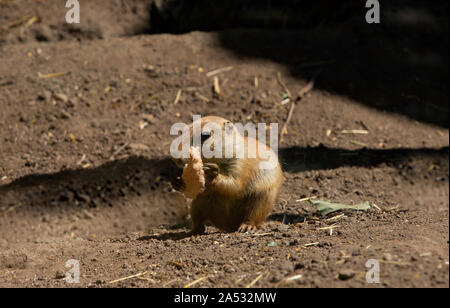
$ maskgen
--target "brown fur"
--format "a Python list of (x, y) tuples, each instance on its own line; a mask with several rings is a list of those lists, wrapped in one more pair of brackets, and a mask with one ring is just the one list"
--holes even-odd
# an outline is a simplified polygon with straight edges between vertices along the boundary
[[(248, 154), (241, 158), (225, 158), (219, 159), (215, 158), (203, 159), (207, 181), (206, 190), (194, 199), (191, 206), (192, 234), (202, 234), (205, 230), (205, 224), (209, 222), (221, 230), (228, 232), (240, 231), (244, 232), (256, 229), (263, 223), (272, 209), (284, 180), (278, 159), (271, 149), (266, 147), (276, 159), (276, 169), (262, 170), (259, 164), (261, 160), (259, 153), (257, 152), (256, 158), (248, 158)], [(223, 118), (215, 117), (204, 117), (201, 124), (203, 128), (206, 123), (213, 122), (217, 123), (224, 127), (225, 123), (231, 123)], [(257, 140), (239, 135), (244, 141), (246, 155), (249, 145), (259, 145)]]

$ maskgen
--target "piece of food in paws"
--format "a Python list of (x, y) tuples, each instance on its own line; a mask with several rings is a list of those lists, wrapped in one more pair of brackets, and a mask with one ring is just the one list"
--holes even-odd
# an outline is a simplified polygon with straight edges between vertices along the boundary
[(205, 187), (205, 177), (201, 155), (199, 149), (191, 146), (189, 152), (190, 156), (189, 163), (184, 167), (182, 177), (185, 187), (183, 192), (187, 198), (195, 199), (196, 196), (204, 191)]

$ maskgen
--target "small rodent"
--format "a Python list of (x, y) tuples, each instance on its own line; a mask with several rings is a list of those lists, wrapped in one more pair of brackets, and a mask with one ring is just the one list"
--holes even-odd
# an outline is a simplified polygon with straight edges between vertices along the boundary
[[(209, 223), (221, 230), (227, 232), (243, 232), (255, 230), (263, 223), (273, 208), (284, 179), (277, 155), (266, 144), (261, 144), (264, 150), (264, 160), (258, 148), (259, 143), (256, 139), (241, 135), (230, 121), (220, 117), (210, 116), (201, 118), (201, 140), (202, 148), (206, 143), (211, 150), (218, 138), (222, 138), (222, 148), (227, 140), (237, 144), (236, 149), (229, 158), (206, 158), (202, 150), (202, 161), (206, 183), (204, 191), (197, 195), (192, 202), (190, 213), (192, 221), (192, 235), (205, 233), (205, 224)], [(271, 169), (262, 169), (260, 163), (270, 158), (275, 163)], [(179, 167), (185, 167), (189, 159), (173, 159)], [(214, 129), (208, 130), (212, 123), (222, 129), (222, 134), (217, 134)], [(191, 142), (193, 141), (193, 128), (194, 122), (189, 126)], [(256, 155), (248, 155), (250, 147), (256, 149)], [(244, 156), (235, 154), (243, 147)]]

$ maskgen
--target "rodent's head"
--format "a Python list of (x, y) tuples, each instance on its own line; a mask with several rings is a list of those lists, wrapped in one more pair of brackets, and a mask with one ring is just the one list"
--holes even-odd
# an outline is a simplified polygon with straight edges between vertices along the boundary
[[(231, 121), (217, 116), (207, 116), (209, 117), (204, 117), (190, 124), (186, 129), (189, 130), (190, 145), (196, 147), (201, 147), (202, 161), (207, 162), (218, 162), (218, 157), (211, 157), (207, 154), (215, 153), (222, 153), (224, 158), (225, 153), (224, 148), (226, 144), (230, 143), (234, 145), (239, 143), (242, 137), (242, 136)], [(176, 164), (182, 169), (189, 161), (189, 158), (180, 158), (178, 159), (173, 159)], [(179, 144), (179, 150), (181, 151), (182, 144)], [(215, 147), (220, 144), (220, 149)]]

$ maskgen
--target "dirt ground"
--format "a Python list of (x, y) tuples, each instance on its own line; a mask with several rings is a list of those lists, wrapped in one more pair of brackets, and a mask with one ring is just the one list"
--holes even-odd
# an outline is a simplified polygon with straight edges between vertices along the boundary
[[(2, 0), (0, 4), (0, 287), (180, 287), (202, 278), (195, 287), (353, 287), (449, 287), (449, 148), (448, 109), (448, 41), (434, 45), (431, 37), (442, 34), (432, 27), (426, 31), (430, 50), (444, 49), (442, 53), (422, 50), (428, 57), (416, 59), (409, 49), (410, 58), (424, 61), (403, 71), (386, 57), (409, 42), (399, 40), (396, 32), (375, 31), (377, 38), (366, 45), (364, 29), (349, 40), (348, 53), (338, 50), (339, 35), (333, 37), (332, 48), (312, 50), (313, 38), (332, 30), (336, 25), (324, 25), (319, 29), (224, 29), (220, 31), (195, 31), (177, 35), (152, 33), (150, 8), (153, 1), (81, 1), (82, 23), (74, 26), (64, 23), (66, 9), (60, 1)], [(315, 88), (297, 104), (279, 152), (286, 181), (273, 212), (260, 231), (248, 234), (222, 233), (209, 226), (206, 235), (191, 237), (184, 235), (189, 230), (188, 203), (173, 187), (180, 172), (169, 159), (170, 127), (177, 122), (190, 123), (194, 114), (223, 116), (237, 122), (285, 123), (291, 104), (281, 104), (286, 91), (277, 78), (277, 73), (293, 95), (306, 85), (311, 76), (318, 76)], [(353, 204), (369, 201), (372, 206), (368, 212), (343, 212), (321, 217), (310, 202), (297, 200), (313, 196), (328, 201)], [(64, 279), (68, 259), (80, 260), (81, 279), (79, 284), (68, 284)], [(384, 53), (370, 64), (355, 60), (359, 52), (351, 43), (369, 51), (375, 43)], [(369, 258), (380, 261), (380, 284), (367, 284), (365, 277)], [(218, 74), (222, 95), (214, 95), (212, 70), (232, 67)], [(406, 112), (401, 97), (411, 101), (413, 113)], [(110, 281), (137, 274), (141, 276), (114, 283)], [(377, 69), (384, 72), (384, 76), (363, 74)], [(368, 134), (348, 134), (347, 130), (365, 130)], [(397, 43), (391, 45), (381, 43), (388, 36)], [(257, 39), (261, 45), (251, 53)], [(444, 82), (431, 84), (430, 79)], [(346, 90), (337, 91), (343, 83)]]

